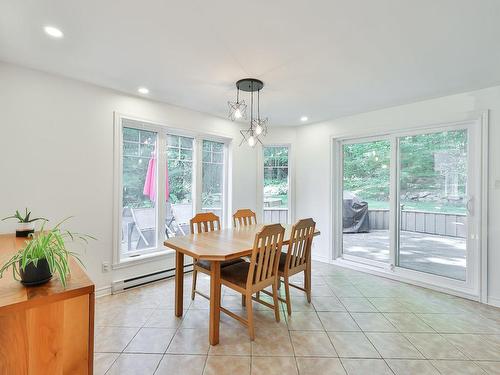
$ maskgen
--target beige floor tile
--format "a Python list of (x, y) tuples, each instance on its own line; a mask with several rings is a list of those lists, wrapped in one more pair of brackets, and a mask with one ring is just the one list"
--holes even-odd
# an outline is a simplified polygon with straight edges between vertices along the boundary
[(132, 340), (127, 346), (124, 351), (130, 353), (156, 353), (163, 354), (166, 350), (176, 331), (175, 329), (155, 328), (141, 328)]
[(252, 357), (251, 371), (251, 375), (298, 375), (297, 365), (294, 357)]
[(296, 356), (314, 356), (337, 357), (337, 353), (332, 345), (328, 336), (325, 332), (311, 331), (291, 331), (290, 334), (293, 347)]
[(442, 375), (484, 375), (487, 373), (481, 369), (478, 365), (471, 361), (460, 361), (438, 360), (433, 360), (432, 363), (438, 370)]
[(138, 332), (139, 328), (116, 327), (100, 327), (95, 330), (95, 352), (122, 352), (135, 335)]
[(363, 295), (354, 285), (350, 286), (345, 285), (343, 286), (338, 285), (336, 286), (330, 286), (335, 296), (339, 297), (363, 297)]
[(346, 311), (345, 307), (344, 306), (337, 297), (331, 296), (333, 297), (316, 297), (312, 300), (312, 304), (313, 304), (316, 311), (331, 311), (335, 312), (335, 311), (339, 312)]
[(419, 358), (423, 358), (422, 354), (418, 351), (404, 335), (400, 333), (366, 333), (367, 337), (384, 359), (385, 358), (403, 358), (408, 359)]
[(380, 359), (341, 359), (343, 365), (346, 370), (348, 375), (393, 375), (393, 373), (387, 365), (384, 360)]
[(349, 312), (379, 312), (369, 301), (369, 300), (363, 297), (341, 297), (340, 300), (341, 302)]
[(425, 323), (413, 313), (384, 313), (385, 318), (394, 326), (401, 332), (435, 332), (430, 326)]
[(356, 322), (352, 319), (350, 314), (346, 312), (318, 312), (318, 315), (324, 327), (328, 331), (358, 331), (360, 330)]
[(174, 311), (169, 309), (156, 309), (151, 315), (147, 321), (144, 326), (146, 327), (161, 328), (178, 328), (182, 321), (182, 318), (176, 317)]
[(106, 375), (153, 375), (162, 357), (161, 355), (157, 354), (121, 354), (120, 356), (114, 363)]
[(320, 297), (335, 296), (334, 292), (332, 290), (329, 286), (325, 285), (323, 286), (315, 286), (311, 288), (311, 293), (313, 298), (316, 297)]
[(408, 334), (404, 334), (410, 342), (423, 354), (425, 358), (432, 359), (467, 359), (463, 353), (462, 353), (444, 337), (438, 334), (414, 333)]
[(379, 354), (375, 348), (362, 332), (328, 332), (335, 349), (340, 357), (359, 358), (380, 358)]
[(94, 375), (104, 375), (112, 365), (117, 358), (119, 357), (119, 353), (96, 353), (94, 356)]
[(192, 329), (179, 329), (173, 338), (167, 350), (167, 353), (174, 354), (207, 354), (209, 349), (208, 334), (208, 330)]
[(155, 374), (156, 375), (174, 375), (178, 374), (187, 375), (202, 375), (207, 357), (200, 355), (170, 355), (166, 354), (162, 359)]
[(287, 317), (287, 322), (289, 330), (319, 330), (323, 331), (324, 329), (322, 324), (318, 317), (316, 312), (293, 312), (292, 315)]
[(180, 327), (184, 329), (187, 328), (195, 328), (204, 330), (208, 330), (209, 324), (209, 310), (203, 309), (189, 309), (185, 314)]
[[(291, 302), (292, 312), (313, 312), (315, 311), (313, 302), (318, 298), (328, 298), (326, 297), (313, 297), (311, 303), (309, 303), (303, 293), (299, 295), (291, 297)], [(286, 311), (286, 304), (282, 302), (282, 306)], [(285, 298), (284, 296), (283, 294), (283, 298)]]
[(209, 355), (222, 355), (229, 356), (244, 355), (251, 356), (251, 342), (246, 328), (241, 325), (236, 327), (221, 327), (219, 344), (214, 346), (210, 346), (209, 351)]
[(386, 359), (389, 366), (396, 375), (439, 375), (439, 373), (430, 361), (424, 360), (417, 360), (395, 359)]
[(487, 335), (465, 334), (445, 334), (443, 336), (471, 359), (475, 360), (496, 361), (500, 361), (500, 342), (496, 342)]
[(129, 305), (124, 305), (122, 310), (112, 315), (112, 319), (106, 323), (110, 326), (129, 327), (142, 327), (147, 321), (152, 314), (155, 309), (147, 308), (129, 307)]
[(250, 375), (250, 365), (251, 361), (250, 357), (244, 356), (209, 356), (207, 360), (203, 374), (206, 375), (232, 375), (236, 374), (241, 375)]
[(410, 312), (410, 309), (399, 301), (399, 300), (395, 298), (379, 297), (372, 297), (367, 299), (381, 312), (388, 312), (399, 313)]
[(384, 316), (382, 313), (351, 313), (352, 316), (361, 329), (366, 332), (396, 332), (397, 330)]
[(251, 343), (252, 347), (252, 356), (293, 356), (294, 354), (292, 345), (288, 331), (280, 329), (270, 329), (268, 330), (259, 330), (256, 334), (255, 340)]
[(297, 357), (296, 360), (300, 375), (347, 375), (339, 359), (335, 358), (323, 358)]
[(496, 362), (492, 361), (476, 361), (477, 366), (478, 365), (489, 374), (492, 375), (496, 375), (500, 374), (500, 361)]

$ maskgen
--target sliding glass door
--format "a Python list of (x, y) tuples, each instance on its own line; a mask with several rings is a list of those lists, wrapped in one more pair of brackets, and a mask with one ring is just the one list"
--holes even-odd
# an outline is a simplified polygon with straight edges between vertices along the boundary
[(479, 275), (478, 234), (480, 230), (480, 207), (474, 205), (481, 192), (481, 141), (479, 127), (474, 121), (460, 125), (403, 133), (396, 133), (378, 137), (338, 141), (338, 149), (341, 193), (337, 195), (339, 211), (340, 242), (343, 258), (403, 273), (413, 272), (412, 276), (419, 275), (438, 276), (454, 282), (478, 286)]
[(407, 136), (398, 138), (399, 148), (399, 209), (400, 223), (399, 227), (398, 266), (459, 280), (465, 281), (467, 268), (466, 243), (468, 188), (468, 136), (466, 128), (452, 131), (445, 131)]
[(342, 148), (343, 158), (343, 195), (342, 199), (343, 249), (344, 254), (369, 260), (387, 263), (391, 263), (390, 250), (389, 223), (390, 201), (390, 175), (391, 141), (383, 139), (374, 141), (344, 144)]

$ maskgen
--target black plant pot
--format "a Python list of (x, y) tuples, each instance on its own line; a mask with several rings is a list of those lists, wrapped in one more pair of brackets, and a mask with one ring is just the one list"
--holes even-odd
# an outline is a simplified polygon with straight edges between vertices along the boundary
[(32, 263), (28, 263), (24, 271), (21, 266), (21, 262), (19, 263), (19, 267), (21, 279), (21, 283), (27, 286), (31, 286), (43, 284), (49, 281), (52, 277), (48, 263), (46, 259), (39, 259), (36, 266)]

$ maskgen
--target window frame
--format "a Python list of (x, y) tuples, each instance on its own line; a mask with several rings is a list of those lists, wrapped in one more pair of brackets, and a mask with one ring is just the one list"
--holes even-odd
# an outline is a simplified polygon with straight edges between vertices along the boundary
[[(121, 250), (122, 234), (123, 190), (123, 128), (125, 127), (157, 132), (157, 150), (163, 150), (157, 153), (157, 181), (163, 181), (166, 177), (165, 168), (160, 167), (168, 162), (167, 147), (167, 136), (172, 135), (193, 138), (193, 155), (192, 166), (193, 170), (192, 199), (193, 215), (197, 212), (201, 212), (201, 186), (202, 148), (203, 140), (216, 141), (224, 144), (223, 171), (222, 226), (228, 216), (228, 187), (230, 179), (229, 172), (229, 151), (232, 139), (227, 137), (201, 132), (197, 132), (184, 129), (175, 128), (163, 123), (154, 120), (150, 120), (115, 112), (114, 117), (114, 138), (113, 189), (114, 193), (113, 206), (113, 254), (112, 265), (113, 269), (121, 268), (151, 260), (172, 255), (175, 250), (168, 249), (163, 245), (165, 233), (160, 224), (166, 221), (166, 210), (159, 209), (160, 205), (155, 205), (155, 210), (157, 227), (156, 234), (157, 243), (156, 247), (132, 252), (130, 256), (124, 256)], [(157, 193), (157, 202), (166, 202), (165, 189), (158, 188)], [(138, 122), (137, 126), (132, 127), (128, 124), (124, 126), (123, 120), (129, 120)]]
[[(330, 245), (329, 258), (331, 262), (349, 267), (360, 268), (369, 273), (380, 274), (390, 278), (419, 285), (469, 298), (487, 300), (487, 292), (485, 288), (487, 276), (487, 202), (486, 188), (487, 184), (488, 156), (488, 112), (478, 112), (454, 121), (442, 122), (412, 127), (402, 127), (386, 132), (356, 133), (339, 136), (331, 136), (331, 195), (332, 199), (330, 210), (332, 236)], [(477, 166), (477, 179), (471, 177), (471, 181), (477, 184), (475, 191), (475, 208), (480, 213), (472, 218), (469, 224), (478, 227), (474, 230), (473, 237), (468, 238), (467, 251), (468, 272), (466, 281), (458, 280), (401, 267), (395, 263), (384, 266), (378, 262), (358, 258), (353, 259), (342, 252), (342, 190), (341, 183), (343, 176), (343, 164), (342, 145), (387, 139), (391, 140), (391, 179), (390, 194), (392, 198), (389, 230), (394, 234), (390, 237), (391, 255), (391, 262), (396, 259), (399, 238), (393, 233), (397, 233), (397, 224), (400, 219), (399, 214), (399, 185), (397, 181), (400, 171), (399, 148), (399, 141), (400, 137), (462, 129), (469, 129), (469, 147), (476, 147), (479, 151), (475, 153), (467, 153), (470, 159), (469, 176), (473, 176), (470, 170)], [(476, 254), (475, 260), (470, 258), (469, 254)]]
[(265, 169), (264, 162), (264, 147), (286, 147), (288, 150), (288, 161), (287, 165), (288, 171), (288, 201), (287, 208), (288, 212), (286, 225), (295, 222), (295, 214), (294, 209), (295, 205), (294, 194), (294, 169), (293, 148), (291, 143), (271, 143), (267, 144), (263, 144), (258, 147), (257, 161), (258, 165), (257, 172), (257, 217), (260, 222), (264, 222), (264, 169)]

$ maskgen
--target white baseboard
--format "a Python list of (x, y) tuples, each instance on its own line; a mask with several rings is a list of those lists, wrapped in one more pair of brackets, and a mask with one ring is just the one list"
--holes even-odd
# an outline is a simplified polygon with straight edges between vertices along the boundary
[(491, 296), (488, 296), (488, 305), (489, 305), (500, 308), (500, 298)]
[(111, 285), (107, 285), (109, 286), (102, 287), (95, 290), (95, 297), (97, 298), (109, 295), (111, 295), (111, 291), (112, 291)]

